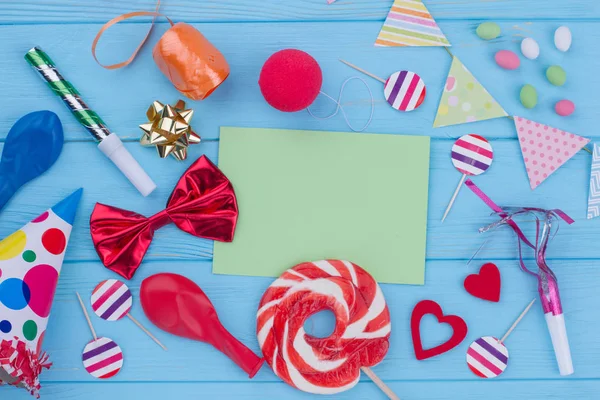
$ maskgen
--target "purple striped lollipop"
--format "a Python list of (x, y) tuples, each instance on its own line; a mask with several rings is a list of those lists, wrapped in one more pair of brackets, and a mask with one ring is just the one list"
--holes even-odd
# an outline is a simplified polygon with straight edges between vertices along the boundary
[(101, 318), (110, 321), (115, 321), (121, 319), (127, 315), (131, 309), (133, 304), (133, 299), (130, 289), (122, 282), (115, 279), (110, 279), (104, 281), (97, 285), (92, 294), (91, 302), (94, 312)]
[(133, 297), (130, 290), (126, 284), (116, 279), (111, 279), (100, 282), (92, 292), (91, 300), (92, 308), (97, 315), (101, 318), (108, 321), (118, 321), (126, 316), (131, 320), (161, 347), (165, 350), (167, 350), (165, 346), (160, 342), (130, 314), (133, 303)]
[(491, 336), (485, 336), (474, 341), (469, 347), (467, 353), (467, 363), (471, 371), (476, 375), (482, 378), (493, 378), (502, 374), (508, 365), (508, 361), (509, 357), (508, 350), (504, 344), (497, 339)]
[(474, 176), (479, 175), (486, 171), (491, 166), (493, 159), (493, 150), (491, 145), (484, 137), (474, 134), (468, 134), (459, 138), (452, 147), (451, 158), (453, 164), (463, 175), (447, 207), (442, 220), (444, 222), (467, 176)]
[(508, 337), (531, 308), (537, 299), (533, 299), (519, 316), (501, 339), (498, 339), (492, 336), (484, 336), (472, 342), (467, 351), (466, 357), (466, 361), (469, 368), (474, 374), (481, 378), (495, 378), (504, 372), (508, 365), (509, 357), (509, 353), (504, 343)]
[(87, 372), (94, 377), (100, 379), (107, 379), (116, 375), (123, 368), (123, 353), (121, 349), (112, 339), (101, 337), (91, 341), (85, 346), (82, 358), (84, 366)]
[(493, 149), (489, 142), (481, 136), (473, 134), (469, 134), (461, 137), (457, 140), (452, 148), (452, 162), (457, 169), (462, 173), (470, 176), (479, 175), (486, 171), (491, 166), (493, 159)]
[(423, 103), (426, 93), (426, 88), (424, 83), (420, 76), (413, 72), (403, 70), (396, 72), (390, 76), (384, 85), (384, 95), (388, 103), (395, 109), (402, 111), (411, 111), (417, 108)]
[(78, 292), (76, 292), (77, 297), (93, 337), (93, 340), (86, 345), (82, 354), (82, 360), (85, 370), (94, 377), (100, 379), (107, 379), (113, 377), (120, 371), (123, 366), (123, 352), (119, 346), (111, 339), (104, 337), (98, 337), (93, 327), (91, 320), (83, 302)]
[(407, 112), (416, 109), (422, 104), (426, 95), (426, 88), (424, 82), (419, 75), (413, 72), (404, 70), (393, 73), (387, 80), (381, 78), (344, 60), (339, 60), (350, 67), (367, 75), (379, 81), (384, 84), (384, 96), (386, 100), (394, 109)]

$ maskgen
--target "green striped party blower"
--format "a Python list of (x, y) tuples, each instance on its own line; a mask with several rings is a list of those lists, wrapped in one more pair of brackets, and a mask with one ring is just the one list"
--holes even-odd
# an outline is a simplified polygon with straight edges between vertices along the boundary
[(147, 196), (156, 188), (155, 184), (124, 146), (117, 134), (111, 132), (95, 111), (91, 110), (81, 98), (79, 93), (75, 87), (60, 74), (51, 58), (37, 46), (26, 52), (25, 59), (41, 76), (53, 92), (60, 97), (81, 125), (87, 129), (98, 143), (98, 147), (121, 171), (138, 190), (143, 196)]

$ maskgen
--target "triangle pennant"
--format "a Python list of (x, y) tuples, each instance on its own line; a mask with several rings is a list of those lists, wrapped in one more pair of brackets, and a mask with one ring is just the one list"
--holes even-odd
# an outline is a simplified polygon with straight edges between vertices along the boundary
[(590, 183), (588, 203), (588, 207), (587, 218), (590, 219), (600, 216), (600, 147), (594, 142), (593, 156), (590, 179)]
[(515, 116), (514, 119), (517, 132), (522, 153), (530, 183), (531, 188), (534, 189), (571, 158), (586, 145), (590, 140), (559, 129), (555, 128), (520, 117)]
[(479, 121), (508, 116), (508, 114), (477, 80), (456, 56), (453, 58), (449, 73), (442, 95), (434, 123), (434, 128)]
[(375, 43), (376, 46), (392, 47), (407, 46), (450, 46), (450, 44), (421, 0), (395, 0)]

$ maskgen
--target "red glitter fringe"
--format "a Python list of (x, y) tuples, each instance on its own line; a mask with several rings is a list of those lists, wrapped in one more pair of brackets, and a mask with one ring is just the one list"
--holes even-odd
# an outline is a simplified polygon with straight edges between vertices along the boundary
[(48, 357), (46, 353), (37, 354), (27, 348), (25, 343), (16, 338), (13, 340), (3, 340), (0, 344), (0, 368), (2, 368), (16, 380), (10, 384), (15, 386), (21, 385), (33, 395), (39, 398), (39, 393), (40, 387), (39, 376), (44, 368), (49, 369), (52, 364), (48, 361)]

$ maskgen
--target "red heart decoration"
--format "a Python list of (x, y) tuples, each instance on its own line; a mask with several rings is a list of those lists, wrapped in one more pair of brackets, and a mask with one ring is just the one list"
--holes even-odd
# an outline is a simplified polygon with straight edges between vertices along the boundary
[(492, 302), (499, 302), (500, 298), (501, 284), (501, 279), (500, 272), (496, 265), (492, 263), (486, 263), (480, 269), (479, 274), (474, 274), (467, 276), (464, 282), (464, 286), (467, 292), (473, 296), (478, 298)]
[[(430, 300), (423, 300), (417, 304), (413, 310), (411, 318), (411, 328), (414, 350), (417, 360), (422, 360), (442, 354), (452, 349), (460, 344), (465, 339), (468, 330), (465, 321), (460, 317), (453, 315), (444, 315), (439, 304)], [(430, 349), (423, 349), (420, 332), (420, 324), (422, 317), (427, 314), (431, 314), (435, 316), (439, 323), (445, 323), (450, 325), (453, 329), (453, 333), (450, 339), (444, 343)]]

